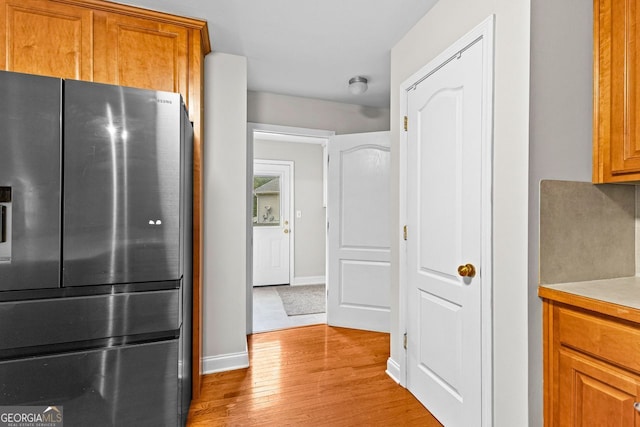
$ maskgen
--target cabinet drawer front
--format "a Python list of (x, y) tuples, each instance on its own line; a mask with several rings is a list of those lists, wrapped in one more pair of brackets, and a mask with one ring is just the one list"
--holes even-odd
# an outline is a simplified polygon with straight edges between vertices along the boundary
[(613, 321), (605, 317), (596, 316), (564, 308), (557, 308), (556, 317), (557, 315), (558, 338), (561, 345), (581, 350), (596, 357), (640, 373), (640, 330), (626, 324)]

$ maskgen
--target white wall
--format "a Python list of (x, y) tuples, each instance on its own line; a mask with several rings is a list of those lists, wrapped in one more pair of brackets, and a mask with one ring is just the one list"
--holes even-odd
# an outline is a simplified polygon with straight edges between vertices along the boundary
[(543, 179), (591, 181), (592, 143), (592, 68), (593, 4), (591, 0), (537, 0), (531, 3), (531, 56), (530, 145), (529, 222), (529, 357), (530, 426), (542, 425), (542, 312), (541, 302), (537, 295), (539, 263), (539, 183)]
[(338, 134), (378, 131), (389, 130), (389, 110), (384, 108), (376, 108), (312, 99), (261, 92), (249, 91), (248, 96), (248, 122), (335, 131)]
[(294, 162), (294, 211), (301, 211), (301, 218), (291, 218), (294, 234), (295, 263), (294, 268), (294, 285), (297, 278), (325, 276), (325, 242), (326, 232), (325, 209), (323, 205), (323, 147), (318, 144), (299, 143), (261, 140), (255, 137), (254, 142), (254, 159), (289, 160)]
[(245, 362), (247, 349), (245, 308), (246, 300), (246, 262), (247, 256), (246, 209), (247, 191), (246, 168), (247, 159), (246, 122), (247, 60), (243, 57), (213, 52), (205, 58), (205, 133), (204, 156), (204, 217), (203, 292), (204, 296), (203, 319), (203, 356), (205, 360), (205, 372), (214, 369), (227, 369)]
[[(527, 245), (529, 81), (529, 44), (530, 0), (440, 0), (391, 51), (392, 188), (399, 188), (399, 166), (398, 151), (400, 127), (399, 108), (399, 87), (402, 82), (491, 14), (496, 16), (495, 49), (494, 142), (494, 190), (493, 291), (494, 391), (493, 398), (494, 426), (504, 427), (528, 425), (528, 328)], [(399, 330), (399, 303), (398, 298), (399, 276), (399, 241), (392, 238), (392, 332), (391, 357), (397, 364), (404, 364), (404, 352), (401, 342), (403, 331)], [(399, 214), (399, 198), (396, 190), (392, 195), (392, 228), (400, 233)]]

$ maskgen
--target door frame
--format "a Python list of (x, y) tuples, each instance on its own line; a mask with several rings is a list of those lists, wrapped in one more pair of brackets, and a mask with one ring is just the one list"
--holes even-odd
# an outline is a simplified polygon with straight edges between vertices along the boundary
[[(246, 248), (246, 282), (245, 286), (246, 292), (246, 335), (253, 334), (253, 236), (252, 213), (253, 193), (254, 134), (258, 133), (263, 137), (273, 137), (290, 142), (318, 144), (323, 146), (323, 186), (324, 204), (326, 208), (326, 188), (328, 148), (329, 138), (334, 135), (336, 131), (323, 130), (259, 123), (247, 122), (247, 166), (246, 195), (247, 199), (245, 217), (247, 243)], [(290, 266), (291, 281), (294, 277), (294, 262)], [(292, 175), (291, 183), (295, 181)], [(296, 255), (292, 251), (290, 256)], [(290, 204), (295, 209), (293, 203)]]
[[(289, 224), (289, 284), (293, 283), (294, 271), (294, 248), (295, 244), (294, 240), (295, 230), (293, 226), (294, 216), (294, 208), (295, 204), (294, 195), (294, 178), (295, 170), (293, 161), (260, 159), (253, 159), (253, 167), (255, 171), (256, 166), (270, 165), (274, 165), (288, 168), (289, 181), (287, 190), (289, 194), (288, 199), (289, 203), (288, 206), (284, 207), (288, 214)], [(252, 226), (252, 234), (254, 230)], [(252, 237), (252, 242), (254, 241), (253, 236)], [(252, 267), (253, 265), (253, 258), (252, 260)], [(253, 279), (252, 281), (252, 288), (253, 286)]]
[[(493, 324), (492, 320), (493, 246), (492, 242), (493, 202), (492, 198), (493, 178), (493, 132), (494, 40), (495, 16), (491, 15), (481, 23), (442, 52), (400, 85), (400, 110), (399, 123), (403, 122), (408, 113), (408, 93), (419, 84), (456, 57), (460, 53), (481, 39), (484, 41), (483, 58), (483, 106), (482, 131), (481, 185), (482, 221), (481, 263), (480, 267), (483, 283), (481, 291), (481, 336), (482, 425), (491, 426), (493, 421), (493, 408), (492, 404), (493, 390)], [(408, 321), (407, 244), (403, 237), (402, 228), (407, 222), (407, 211), (408, 133), (401, 129), (399, 146), (400, 176), (399, 210), (400, 228), (398, 233), (399, 249), (399, 323), (398, 333), (406, 334)], [(408, 361), (408, 353), (404, 349), (404, 359), (396, 361), (389, 360), (390, 374), (398, 380), (402, 386), (407, 387)], [(395, 340), (402, 343), (403, 339)]]

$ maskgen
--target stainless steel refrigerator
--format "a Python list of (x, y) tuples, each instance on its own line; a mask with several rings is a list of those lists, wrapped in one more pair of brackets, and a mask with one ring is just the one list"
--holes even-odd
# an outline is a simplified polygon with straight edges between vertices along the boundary
[(191, 396), (191, 371), (192, 127), (179, 94), (5, 72), (0, 72), (0, 405), (41, 405), (62, 406), (65, 426), (172, 426), (185, 424)]

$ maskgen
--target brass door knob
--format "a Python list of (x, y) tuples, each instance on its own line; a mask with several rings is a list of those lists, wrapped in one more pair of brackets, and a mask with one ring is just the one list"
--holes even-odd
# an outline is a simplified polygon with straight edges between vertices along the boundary
[(284, 233), (287, 234), (289, 233), (289, 229), (284, 229)]
[(463, 277), (474, 277), (476, 272), (475, 267), (471, 264), (465, 264), (467, 265), (462, 265), (458, 267), (458, 274)]

